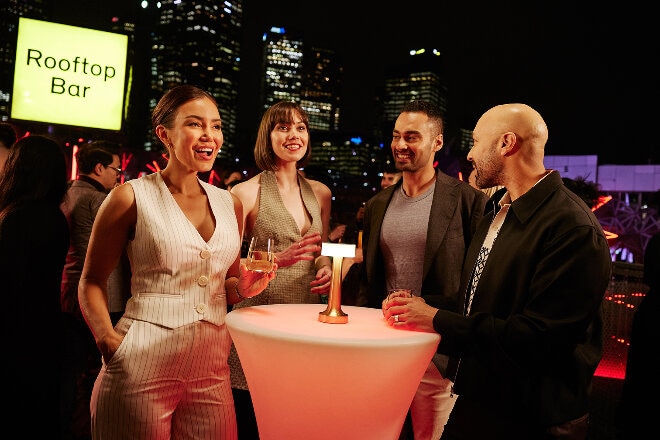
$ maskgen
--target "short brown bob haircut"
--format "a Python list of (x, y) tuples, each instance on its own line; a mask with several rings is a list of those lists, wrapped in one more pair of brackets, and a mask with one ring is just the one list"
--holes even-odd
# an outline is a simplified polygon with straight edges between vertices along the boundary
[[(308, 115), (298, 103), (291, 101), (279, 101), (267, 109), (262, 118), (258, 131), (254, 149), (254, 154), (255, 162), (258, 168), (264, 171), (277, 171), (277, 166), (275, 160), (275, 155), (270, 138), (270, 134), (277, 124), (292, 124), (296, 116), (300, 116), (309, 133), (309, 122)], [(297, 163), (297, 168), (301, 168), (308, 164), (311, 157), (311, 143), (308, 142), (307, 150), (302, 158)]]

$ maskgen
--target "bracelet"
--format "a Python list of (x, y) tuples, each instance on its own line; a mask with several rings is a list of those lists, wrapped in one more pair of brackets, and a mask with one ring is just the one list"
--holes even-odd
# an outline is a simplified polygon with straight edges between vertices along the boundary
[(237, 281), (235, 284), (235, 291), (240, 301), (244, 300), (249, 298), (244, 296), (240, 294), (238, 287), (239, 281), (238, 277), (237, 276)]

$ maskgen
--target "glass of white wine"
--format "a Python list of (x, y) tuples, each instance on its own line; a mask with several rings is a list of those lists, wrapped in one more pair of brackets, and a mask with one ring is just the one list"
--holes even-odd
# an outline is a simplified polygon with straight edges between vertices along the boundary
[(274, 248), (273, 239), (269, 237), (264, 237), (252, 236), (248, 250), (246, 265), (247, 269), (255, 272), (264, 273), (268, 273), (273, 270), (274, 254)]

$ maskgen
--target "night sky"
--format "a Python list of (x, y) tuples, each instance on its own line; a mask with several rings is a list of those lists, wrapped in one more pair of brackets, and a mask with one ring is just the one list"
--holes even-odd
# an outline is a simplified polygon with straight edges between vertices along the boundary
[[(655, 66), (660, 49), (660, 37), (649, 6), (637, 0), (619, 3), (617, 8), (607, 8), (603, 2), (547, 1), (436, 1), (408, 0), (401, 2), (402, 8), (392, 8), (389, 2), (335, 0), (326, 2), (285, 0), (267, 1), (244, 0), (244, 23), (243, 78), (240, 91), (240, 114), (253, 119), (258, 85), (257, 58), (261, 53), (245, 49), (258, 46), (261, 35), (271, 24), (301, 30), (306, 44), (334, 49), (341, 57), (344, 67), (342, 98), (343, 104), (343, 130), (360, 132), (367, 126), (375, 89), (389, 64), (398, 64), (411, 48), (436, 47), (444, 54), (444, 73), (449, 95), (449, 121), (456, 126), (471, 129), (480, 115), (493, 105), (508, 102), (524, 102), (536, 108), (544, 117), (549, 127), (550, 139), (546, 149), (548, 155), (598, 155), (600, 164), (660, 164), (658, 137), (654, 135), (658, 112), (660, 70)], [(59, 0), (56, 5), (71, 4), (55, 16), (54, 21), (78, 25), (87, 20), (93, 21), (118, 10), (131, 11), (127, 4), (136, 0), (101, 1)]]

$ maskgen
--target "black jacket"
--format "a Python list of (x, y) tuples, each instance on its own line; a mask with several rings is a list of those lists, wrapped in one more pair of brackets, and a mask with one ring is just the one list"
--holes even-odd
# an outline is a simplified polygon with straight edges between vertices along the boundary
[[(602, 325), (601, 302), (611, 277), (611, 259), (608, 244), (598, 220), (580, 198), (566, 188), (557, 172), (552, 172), (512, 204), (487, 260), (477, 287), (469, 316), (449, 310), (439, 310), (434, 319), (434, 327), (441, 336), (438, 352), (462, 357), (455, 381), (455, 389), (461, 399), (469, 399), (496, 417), (524, 420), (539, 426), (550, 426), (573, 420), (589, 412), (590, 382), (602, 355)], [(480, 225), (468, 250), (460, 288), (464, 293), (472, 270), (498, 204), (493, 202)], [(482, 419), (478, 414), (473, 414), (472, 420), (477, 424)]]

